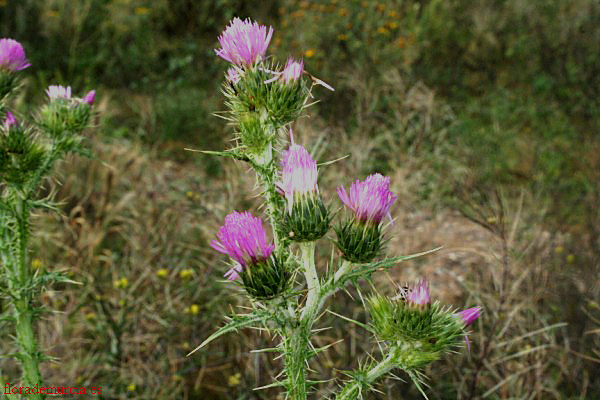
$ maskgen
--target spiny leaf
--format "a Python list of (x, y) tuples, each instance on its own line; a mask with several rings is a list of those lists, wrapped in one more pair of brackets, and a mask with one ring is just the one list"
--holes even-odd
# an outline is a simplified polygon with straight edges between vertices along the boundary
[(338, 317), (353, 323), (359, 326), (372, 333), (375, 333), (372, 327), (368, 325), (344, 316), (336, 313), (328, 309), (327, 310), (328, 312)]
[(224, 326), (220, 328), (206, 339), (197, 347), (186, 355), (189, 356), (209, 343), (215, 339), (229, 332), (236, 331), (241, 328), (252, 325), (256, 323), (262, 322), (269, 318), (269, 316), (267, 313), (263, 313), (255, 312), (255, 313), (243, 315), (237, 315), (233, 317), (231, 321)]
[(249, 158), (240, 152), (235, 150), (220, 151), (200, 150), (188, 148), (184, 148), (184, 150), (194, 152), (199, 152), (204, 154), (213, 155), (224, 157), (227, 157), (243, 161), (249, 161)]
[(387, 258), (383, 260), (365, 264), (361, 264), (353, 266), (352, 270), (345, 274), (339, 282), (341, 283), (350, 280), (358, 279), (369, 275), (377, 270), (390, 268), (398, 263), (412, 259), (435, 252), (442, 248), (441, 245), (440, 247), (427, 251), (406, 256), (400, 256)]

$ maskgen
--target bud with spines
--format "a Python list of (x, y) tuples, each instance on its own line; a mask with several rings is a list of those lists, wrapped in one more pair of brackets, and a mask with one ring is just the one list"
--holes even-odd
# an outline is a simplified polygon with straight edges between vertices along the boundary
[(41, 146), (37, 145), (32, 134), (24, 125), (17, 121), (13, 114), (9, 111), (3, 124), (0, 136), (0, 182), (3, 182), (14, 187), (20, 188), (24, 185), (31, 179), (42, 164), (45, 156), (45, 151)]
[(431, 302), (429, 295), (429, 289), (425, 280), (407, 289), (401, 289), (401, 294), (392, 299), (377, 294), (371, 297), (368, 302), (368, 307), (374, 331), (379, 340), (387, 342), (391, 345), (399, 345), (410, 351), (398, 360), (398, 365), (404, 368), (414, 368), (421, 367), (435, 360), (439, 359), (444, 352), (449, 352), (459, 346), (460, 340), (465, 334), (466, 325), (460, 317), (448, 307), (444, 307), (437, 301)]
[(344, 187), (338, 187), (338, 195), (344, 204), (354, 212), (353, 216), (335, 228), (337, 237), (336, 244), (345, 259), (354, 263), (366, 263), (371, 261), (382, 253), (384, 241), (382, 231), (382, 221), (385, 216), (389, 215), (389, 211), (396, 199), (396, 195), (389, 190), (390, 178), (377, 173), (369, 176), (362, 182), (358, 180), (352, 184), (348, 193)]
[(71, 97), (71, 88), (55, 85), (51, 85), (46, 92), (49, 98), (49, 102), (42, 107), (39, 120), (41, 125), (48, 133), (56, 138), (71, 134), (79, 133), (87, 127), (91, 114), (91, 110), (95, 97), (96, 92), (93, 90), (87, 93), (83, 99)]
[(225, 223), (219, 230), (216, 240), (211, 241), (211, 247), (220, 252), (229, 255), (234, 261), (234, 265), (224, 276), (229, 280), (236, 280), (241, 278), (242, 283), (248, 294), (257, 299), (271, 299), (283, 293), (288, 287), (290, 279), (290, 274), (285, 264), (273, 254), (274, 245), (267, 242), (266, 233), (260, 219), (247, 212), (239, 212), (235, 211), (226, 216)]
[(308, 152), (302, 145), (292, 144), (289, 149), (282, 153), (282, 182), (279, 187), (283, 192), (287, 202), (283, 225), (284, 229), (292, 241), (303, 242), (314, 241), (325, 235), (329, 229), (330, 223), (330, 215), (320, 196), (317, 183), (318, 174), (317, 165)]

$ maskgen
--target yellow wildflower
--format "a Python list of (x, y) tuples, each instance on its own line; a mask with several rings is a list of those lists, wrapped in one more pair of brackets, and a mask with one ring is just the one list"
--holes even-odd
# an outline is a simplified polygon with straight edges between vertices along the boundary
[(184, 269), (180, 271), (180, 278), (185, 280), (186, 279), (191, 278), (193, 275), (193, 269), (189, 268), (188, 269)]
[(338, 34), (337, 36), (338, 40), (339, 40), (343, 41), (348, 40), (348, 35), (346, 34)]
[(167, 277), (169, 273), (168, 269), (164, 268), (160, 268), (156, 273), (158, 277), (163, 278)]
[(126, 288), (129, 284), (128, 279), (125, 277), (123, 277), (123, 278), (115, 280), (114, 283), (115, 288), (122, 288), (122, 289)]
[(554, 251), (555, 251), (555, 253), (559, 255), (563, 253), (564, 252), (564, 248), (561, 246), (557, 246)]
[(127, 390), (130, 392), (134, 392), (136, 389), (136, 384), (134, 383), (132, 383), (127, 386)]
[(36, 258), (32, 260), (31, 264), (32, 268), (37, 269), (41, 268), (43, 266), (43, 262), (40, 259)]
[(147, 7), (137, 7), (134, 9), (134, 13), (137, 15), (146, 15), (150, 13), (151, 9)]
[(306, 56), (304, 57), (310, 58), (314, 56), (315, 54), (315, 50), (311, 49), (307, 49), (309, 50), (306, 50), (304, 54)]
[(567, 263), (571, 264), (574, 263), (575, 259), (575, 255), (573, 254), (569, 254), (566, 259)]
[(241, 380), (241, 373), (238, 372), (238, 373), (229, 376), (228, 381), (228, 385), (234, 387), (232, 386), (237, 386), (240, 384)]

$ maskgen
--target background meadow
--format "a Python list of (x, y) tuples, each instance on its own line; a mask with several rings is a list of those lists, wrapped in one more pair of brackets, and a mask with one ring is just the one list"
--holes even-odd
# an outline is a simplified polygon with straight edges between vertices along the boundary
[[(250, 17), (275, 28), (270, 54), (303, 57), (307, 71), (335, 87), (337, 91), (315, 90), (316, 103), (293, 129), (298, 143), (317, 143), (311, 150), (319, 162), (350, 156), (320, 170), (320, 186), (335, 209), (339, 206), (334, 188), (377, 171), (392, 176), (392, 190), (399, 194), (387, 252), (406, 255), (444, 245), (442, 250), (377, 275), (377, 286), (394, 291), (394, 284), (426, 277), (443, 301), (460, 306), (483, 305), (484, 315), (473, 327), (471, 353), (455, 355), (428, 368), (431, 399), (600, 399), (600, 135), (600, 4), (593, 0), (482, 0), (475, 3), (456, 0), (355, 1), (347, 0), (246, 2), (237, 0), (0, 0), (0, 35), (21, 41), (31, 62), (16, 107), (43, 103), (43, 90), (50, 84), (72, 85), (77, 92), (98, 88), (96, 127), (87, 134), (95, 159), (73, 158), (58, 167), (58, 179), (48, 183), (63, 213), (35, 215), (34, 268), (66, 271), (82, 285), (54, 286), (38, 299), (48, 309), (39, 325), (42, 348), (57, 360), (43, 364), (43, 376), (50, 385), (103, 386), (103, 399), (278, 399), (278, 389), (252, 390), (271, 383), (282, 361), (249, 350), (273, 345), (267, 333), (247, 330), (221, 338), (189, 358), (185, 356), (221, 323), (224, 315), (248, 302), (236, 286), (222, 282), (226, 262), (207, 245), (230, 210), (261, 209), (253, 177), (244, 165), (183, 150), (187, 148), (219, 150), (230, 146), (231, 130), (213, 112), (224, 109), (220, 86), (227, 64), (214, 55), (218, 35), (233, 16)], [(353, 368), (373, 344), (366, 331), (325, 314), (318, 324), (332, 328), (320, 335), (321, 346), (344, 338), (310, 365), (319, 379), (344, 378), (340, 371)], [(369, 399), (419, 398), (415, 388), (403, 381), (386, 380)], [(361, 321), (367, 320), (354, 291), (335, 295), (333, 310)], [(17, 382), (19, 373), (10, 359), (0, 360), (2, 382)], [(9, 329), (2, 329), (0, 341), (3, 354), (12, 353)], [(338, 382), (333, 380), (314, 398), (325, 398)]]

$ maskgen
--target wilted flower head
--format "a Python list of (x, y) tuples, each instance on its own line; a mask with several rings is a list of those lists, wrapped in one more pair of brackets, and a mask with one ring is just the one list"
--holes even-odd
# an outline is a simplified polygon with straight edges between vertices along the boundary
[(303, 61), (295, 61), (291, 58), (289, 58), (285, 67), (281, 75), (281, 78), (286, 84), (296, 80), (302, 75), (303, 69)]
[(474, 321), (480, 317), (482, 309), (481, 307), (474, 307), (461, 311), (455, 314), (460, 318), (461, 318), (465, 325), (466, 326), (467, 326), (471, 325)]
[(217, 234), (217, 240), (211, 241), (211, 247), (220, 252), (228, 255), (235, 260), (238, 264), (227, 272), (225, 276), (230, 280), (234, 280), (238, 278), (240, 272), (251, 264), (262, 262), (270, 257), (274, 249), (274, 244), (267, 244), (267, 237), (261, 219), (253, 216), (250, 212), (239, 212), (235, 211), (226, 216), (225, 223), (219, 230)]
[(46, 91), (48, 97), (52, 100), (60, 98), (65, 99), (70, 99), (71, 97), (71, 87), (69, 86), (65, 87), (58, 85), (50, 85)]
[(264, 55), (271, 40), (273, 31), (271, 26), (267, 33), (267, 27), (249, 19), (243, 20), (237, 17), (232, 20), (230, 24), (218, 39), (222, 49), (215, 49), (216, 54), (220, 57), (238, 66), (247, 66), (252, 64)]
[(312, 192), (318, 192), (317, 181), (318, 174), (317, 169), (317, 164), (312, 158), (308, 152), (303, 146), (296, 144), (292, 144), (289, 149), (283, 152), (281, 162), (283, 167), (282, 178), (282, 182), (281, 186), (288, 202), (288, 211), (291, 212), (294, 196), (298, 194), (303, 195)]
[(405, 298), (407, 303), (414, 306), (423, 306), (427, 305), (431, 303), (429, 286), (427, 281), (423, 280), (417, 284), (412, 287), (408, 290)]
[(364, 222), (372, 222), (379, 223), (388, 212), (398, 196), (389, 190), (390, 178), (377, 173), (367, 177), (363, 182), (357, 181), (351, 185), (349, 196), (344, 187), (339, 187), (337, 191), (339, 197), (345, 205), (354, 211), (357, 219)]
[(17, 121), (12, 112), (8, 111), (6, 114), (6, 118), (4, 122), (4, 126), (7, 130), (8, 129), (12, 126), (17, 124)]
[(231, 83), (235, 84), (239, 82), (241, 78), (241, 76), (239, 72), (236, 68), (232, 66), (227, 71), (226, 77)]
[(96, 91), (95, 90), (91, 90), (86, 94), (82, 100), (85, 103), (89, 104), (90, 106), (93, 105), (95, 99), (96, 93)]
[(5, 69), (13, 72), (23, 70), (31, 65), (26, 58), (22, 45), (18, 42), (12, 39), (8, 39), (0, 39), (0, 69)]

